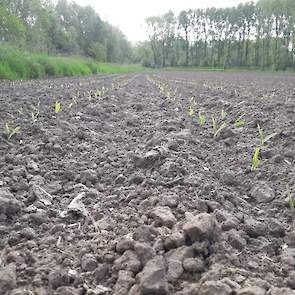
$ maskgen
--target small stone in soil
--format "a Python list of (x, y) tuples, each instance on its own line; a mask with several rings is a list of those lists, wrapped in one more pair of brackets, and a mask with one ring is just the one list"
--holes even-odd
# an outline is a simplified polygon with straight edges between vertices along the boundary
[(273, 236), (277, 237), (281, 237), (285, 236), (285, 229), (282, 223), (279, 221), (273, 218), (272, 218), (268, 220), (268, 225), (269, 233)]
[(4, 188), (0, 188), (0, 214), (3, 214), (7, 216), (7, 217), (11, 217), (19, 212), (21, 208), (21, 203), (15, 199), (12, 193), (10, 193), (8, 189)]
[(139, 260), (137, 255), (132, 251), (130, 250), (126, 250), (122, 256), (115, 260), (114, 265), (117, 270), (127, 270), (132, 272), (135, 274), (136, 274), (141, 270), (142, 266), (140, 260)]
[(141, 294), (144, 295), (167, 295), (169, 294), (168, 289), (168, 285), (167, 281), (165, 277), (165, 262), (163, 257), (161, 256), (156, 256), (155, 258), (149, 261), (140, 274), (140, 283), (139, 285)]
[(241, 250), (246, 246), (247, 242), (241, 235), (241, 233), (235, 230), (231, 230), (228, 232), (227, 239), (228, 241), (231, 246), (239, 250)]
[(61, 270), (53, 270), (48, 274), (48, 278), (49, 286), (53, 289), (57, 289), (58, 287), (65, 286), (69, 284), (69, 279), (70, 279), (66, 272), (67, 271)]
[(16, 270), (15, 265), (11, 264), (8, 265), (0, 269), (0, 295), (4, 295), (8, 293), (8, 292), (16, 287)]
[(232, 289), (226, 284), (220, 281), (207, 281), (203, 284), (202, 284), (199, 290), (199, 295), (231, 295), (232, 293)]
[(114, 290), (114, 295), (128, 295), (128, 293), (130, 289), (134, 284), (135, 282), (132, 272), (122, 270), (120, 271), (119, 272), (118, 277)]
[(153, 258), (156, 254), (153, 248), (146, 243), (142, 243), (138, 242), (135, 245), (135, 251), (141, 262), (143, 266), (145, 266), (147, 262)]
[(148, 242), (152, 241), (154, 239), (154, 235), (152, 231), (152, 226), (142, 225), (135, 230), (133, 234), (133, 239), (137, 241)]
[(134, 248), (135, 241), (129, 237), (123, 237), (116, 245), (116, 251), (121, 254), (125, 252), (127, 250), (133, 250)]
[(287, 281), (288, 288), (289, 286), (291, 289), (295, 289), (295, 271), (291, 271), (288, 276)]
[(81, 292), (77, 289), (72, 287), (59, 287), (57, 290), (57, 295), (79, 295), (80, 293)]
[(88, 254), (83, 255), (82, 259), (81, 260), (81, 266), (84, 271), (93, 271), (97, 266), (97, 261), (94, 255), (88, 253)]
[(49, 221), (48, 217), (44, 211), (43, 210), (39, 210), (41, 211), (35, 213), (31, 213), (29, 216), (30, 221), (34, 224), (36, 225), (40, 225), (44, 223), (47, 223)]
[(260, 237), (258, 236), (263, 236), (267, 235), (267, 224), (263, 222), (258, 221), (252, 218), (248, 218), (246, 219), (245, 220), (245, 231), (250, 237), (255, 238)]
[(209, 241), (213, 241), (217, 240), (220, 235), (220, 229), (217, 223), (215, 216), (210, 214), (204, 213), (202, 213), (194, 217), (183, 226), (183, 229), (185, 233), (188, 240), (192, 242), (199, 241), (203, 241), (201, 240), (208, 239)]
[(266, 290), (261, 288), (261, 287), (256, 286), (252, 286), (250, 287), (246, 287), (241, 289), (236, 292), (237, 295), (264, 295), (266, 294)]
[(183, 263), (183, 267), (185, 271), (192, 273), (199, 272), (203, 272), (205, 268), (204, 261), (202, 259), (198, 258), (186, 258), (188, 259), (184, 259)]
[(251, 197), (254, 199), (259, 203), (268, 203), (272, 201), (275, 197), (275, 195), (274, 191), (268, 184), (264, 182), (261, 182), (254, 186), (250, 192)]
[(22, 237), (23, 237), (29, 240), (34, 239), (36, 237), (36, 233), (34, 229), (30, 227), (25, 227), (27, 228), (22, 229), (20, 233)]
[(174, 248), (180, 247), (184, 245), (185, 243), (185, 238), (183, 234), (178, 232), (176, 232), (172, 234), (165, 239), (164, 244), (166, 251), (168, 251)]
[(170, 208), (168, 207), (166, 207), (160, 206), (155, 208), (151, 211), (150, 215), (155, 221), (157, 226), (166, 226), (170, 228), (173, 227), (173, 226), (176, 222), (177, 221)]
[(95, 270), (94, 273), (95, 279), (97, 284), (102, 283), (103, 283), (103, 281), (107, 274), (109, 270), (108, 266), (105, 264), (99, 264)]

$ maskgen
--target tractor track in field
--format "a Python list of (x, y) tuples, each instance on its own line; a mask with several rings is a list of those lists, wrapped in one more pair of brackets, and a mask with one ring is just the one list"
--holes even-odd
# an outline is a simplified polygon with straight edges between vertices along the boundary
[[(143, 74), (105, 75), (82, 78), (64, 78), (32, 81), (0, 82), (0, 128), (4, 131), (6, 122), (11, 130), (20, 126), (20, 132), (8, 138), (4, 133), (0, 141), (0, 295), (96, 295), (103, 294), (128, 295), (295, 295), (295, 243), (294, 212), (285, 197), (295, 194), (295, 77), (291, 75), (277, 75), (250, 73), (216, 73), (148, 72)], [(266, 134), (277, 133), (265, 145), (259, 144), (258, 123)], [(257, 147), (261, 147), (260, 164), (256, 170), (251, 170), (252, 155)], [(213, 137), (212, 116), (219, 126), (226, 124), (217, 137)], [(207, 119), (203, 125), (198, 124), (198, 115), (202, 115)], [(239, 117), (245, 123), (239, 128), (234, 125)], [(55, 113), (56, 101), (61, 104), (61, 112)], [(225, 116), (221, 118), (222, 109)]]

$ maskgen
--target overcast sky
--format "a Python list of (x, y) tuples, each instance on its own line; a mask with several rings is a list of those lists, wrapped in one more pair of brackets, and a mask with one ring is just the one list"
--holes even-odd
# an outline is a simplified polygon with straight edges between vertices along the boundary
[(192, 8), (190, 9), (216, 6), (214, 7), (222, 7), (235, 6), (242, 2), (247, 2), (247, 0), (73, 0), (80, 5), (90, 5), (96, 10), (102, 19), (120, 28), (123, 33), (127, 36), (128, 40), (135, 42), (136, 41), (142, 41), (148, 38), (147, 37), (143, 28), (144, 19), (150, 16), (159, 15), (171, 10), (175, 13), (178, 13), (182, 10)]

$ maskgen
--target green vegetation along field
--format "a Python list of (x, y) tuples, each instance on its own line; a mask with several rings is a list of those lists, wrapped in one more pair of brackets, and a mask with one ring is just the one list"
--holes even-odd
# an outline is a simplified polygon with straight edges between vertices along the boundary
[(0, 47), (0, 79), (7, 79), (11, 80), (24, 79), (32, 79), (50, 77), (73, 76), (92, 75), (90, 74), (105, 73), (113, 74), (144, 71), (142, 67), (126, 65), (105, 64), (99, 63), (92, 59), (88, 59), (80, 57), (65, 57), (51, 56), (44, 54), (30, 53), (26, 51), (17, 49), (17, 48), (9, 46)]

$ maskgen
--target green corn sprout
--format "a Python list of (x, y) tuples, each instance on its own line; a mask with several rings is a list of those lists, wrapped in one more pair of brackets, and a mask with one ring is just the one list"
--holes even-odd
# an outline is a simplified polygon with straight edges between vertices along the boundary
[(103, 86), (102, 87), (102, 88), (97, 90), (95, 93), (96, 98), (97, 97), (101, 97), (106, 93), (108, 89)]
[(199, 113), (197, 120), (199, 125), (201, 126), (205, 124), (206, 120), (206, 119), (205, 115), (203, 115)]
[(214, 138), (218, 137), (220, 134), (220, 133), (227, 125), (226, 123), (222, 123), (219, 127), (214, 117), (212, 117), (212, 125)]
[(60, 102), (56, 101), (55, 104), (55, 113), (58, 114), (61, 110), (61, 106)]
[(191, 117), (194, 115), (194, 110), (192, 106), (190, 106), (188, 112), (188, 116)]
[(31, 112), (31, 116), (32, 122), (33, 123), (37, 122), (39, 114), (38, 110), (37, 112)]
[(257, 125), (259, 133), (259, 137), (261, 145), (263, 145), (268, 141), (277, 135), (277, 133), (273, 133), (267, 136), (265, 136), (263, 130), (258, 123)]
[(244, 127), (242, 126), (246, 125), (246, 121), (244, 120), (243, 119), (244, 115), (245, 117), (245, 113), (242, 113), (236, 120), (234, 123), (234, 126), (237, 128)]
[(227, 114), (227, 112), (222, 109), (221, 114), (221, 119), (224, 120), (226, 118)]
[[(88, 94), (88, 100), (91, 101), (92, 99), (92, 91), (90, 91), (86, 94)], [(96, 95), (95, 93), (94, 95)]]
[(260, 154), (261, 150), (260, 148), (256, 148), (252, 158), (252, 171), (256, 170), (260, 164), (261, 160), (258, 158), (260, 158)]
[(15, 127), (16, 128), (11, 128), (8, 123), (6, 123), (4, 129), (4, 133), (9, 141), (14, 135), (15, 135), (20, 133), (21, 129), (19, 126)]
[(289, 187), (289, 185), (287, 185), (286, 188), (287, 195), (290, 208), (290, 209), (294, 209), (295, 207), (295, 201), (294, 197), (293, 197)]
[(25, 114), (23, 112), (23, 107), (21, 107), (18, 109), (18, 113), (21, 115)]
[(243, 127), (246, 123), (246, 121), (241, 119), (237, 119), (234, 124), (235, 127), (238, 128)]
[(72, 99), (72, 100), (68, 106), (69, 110), (70, 109), (72, 108), (74, 104), (77, 105), (77, 102), (74, 96)]

